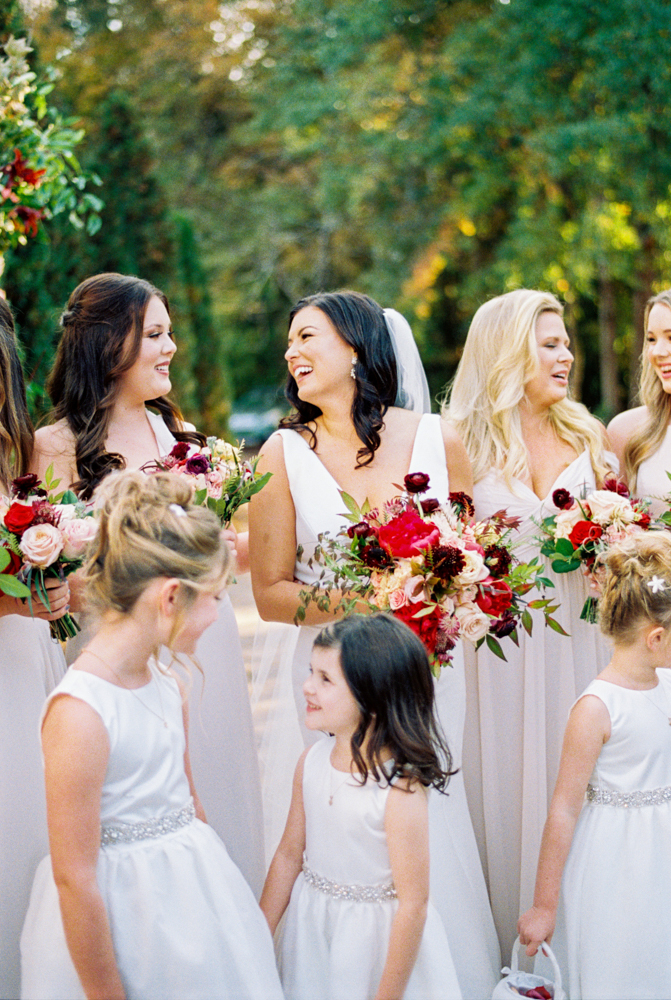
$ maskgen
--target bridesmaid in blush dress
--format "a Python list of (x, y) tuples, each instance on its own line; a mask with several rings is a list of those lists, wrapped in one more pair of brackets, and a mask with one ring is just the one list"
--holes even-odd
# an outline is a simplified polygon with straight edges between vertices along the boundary
[(671, 481), (667, 474), (671, 469), (671, 289), (667, 289), (649, 299), (644, 314), (645, 341), (641, 359), (641, 372), (639, 392), (643, 405), (619, 414), (609, 423), (608, 432), (631, 491), (636, 497), (652, 497), (651, 513), (658, 516), (670, 507), (662, 498), (671, 492)]
[[(505, 644), (506, 664), (485, 649), (466, 649), (467, 711), (463, 763), (466, 788), (504, 958), (510, 954), (518, 917), (531, 903), (540, 840), (557, 773), (565, 724), (571, 705), (608, 661), (608, 645), (595, 626), (579, 620), (588, 585), (579, 571), (557, 577), (546, 567), (555, 587), (549, 594), (561, 604), (555, 615), (570, 637), (557, 635), (536, 618), (532, 638), (521, 633), (519, 648)], [(548, 293), (518, 289), (483, 304), (473, 319), (445, 414), (464, 441), (473, 465), (476, 518), (484, 518), (503, 508), (521, 521), (515, 553), (522, 562), (538, 555), (541, 519), (557, 512), (552, 493), (561, 487), (575, 496), (595, 488), (609, 471), (602, 426), (582, 405), (568, 399), (568, 379), (573, 359), (559, 301)]]
[[(48, 848), (42, 767), (38, 732), (39, 718), (45, 698), (61, 680), (65, 670), (65, 661), (59, 644), (51, 640), (47, 621), (61, 616), (69, 599), (69, 586), (55, 579), (46, 581), (52, 612), (47, 611), (37, 594), (32, 595), (34, 619), (27, 605), (0, 592), (0, 790), (0, 996), (5, 1000), (16, 1000), (20, 993), (20, 967), (19, 938), (36, 867)], [(7, 302), (0, 296), (0, 385), (2, 400), (0, 407), (0, 493), (8, 495), (11, 479), (27, 472), (33, 441), (32, 427), (26, 406), (23, 377), (17, 352), (12, 315)]]
[[(55, 423), (37, 430), (34, 465), (40, 477), (51, 463), (64, 486), (70, 484), (84, 500), (95, 502), (95, 489), (109, 472), (121, 468), (137, 469), (169, 452), (177, 440), (200, 444), (205, 440), (184, 422), (179, 411), (166, 395), (171, 389), (169, 370), (176, 349), (166, 296), (148, 282), (135, 277), (111, 273), (93, 276), (76, 287), (61, 318), (62, 336), (48, 386), (54, 409)], [(236, 622), (228, 596), (221, 603), (219, 619), (203, 633), (196, 652), (205, 677), (196, 672), (190, 695), (191, 716), (190, 749), (193, 770), (207, 817), (255, 893), (260, 894), (264, 877), (261, 798), (257, 758), (245, 670)], [(72, 662), (90, 637), (90, 620), (80, 635), (68, 643), (68, 660)]]
[[(317, 581), (320, 567), (306, 564), (322, 532), (338, 533), (345, 526), (341, 488), (362, 504), (366, 498), (377, 508), (397, 494), (407, 472), (422, 471), (430, 475), (431, 495), (444, 502), (449, 490), (471, 492), (470, 467), (461, 440), (430, 409), (428, 389), (412, 332), (402, 316), (353, 291), (318, 294), (298, 302), (291, 314), (286, 357), (289, 369), (287, 395), (296, 409), (263, 447), (261, 468), (274, 474), (267, 487), (251, 501), (250, 513), (250, 556), (255, 599), (262, 618), (279, 624), (269, 631), (258, 671), (260, 689), (271, 671), (271, 640), (278, 638), (280, 667), (270, 701), (275, 706), (263, 734), (262, 757), (264, 802), (267, 824), (267, 855), (274, 853), (287, 817), (294, 769), (303, 747), (320, 738), (298, 725), (297, 705), (303, 717), (302, 686), (308, 674), (311, 646), (320, 627), (333, 619), (334, 612), (311, 604), (302, 627), (293, 626), (302, 584)], [(498, 976), (500, 956), (460, 772), (451, 779), (448, 796), (433, 793), (429, 800), (431, 897), (443, 921), (464, 998), (475, 1000), (490, 995)], [(462, 654), (456, 648), (453, 668), (444, 670), (435, 687), (438, 713), (456, 764), (460, 762), (465, 696)], [(297, 545), (303, 548), (303, 556), (297, 560)]]

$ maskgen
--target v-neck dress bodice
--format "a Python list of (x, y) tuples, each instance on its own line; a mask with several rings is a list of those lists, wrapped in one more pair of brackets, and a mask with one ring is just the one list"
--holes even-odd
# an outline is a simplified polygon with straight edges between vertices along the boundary
[[(497, 658), (485, 648), (465, 650), (468, 707), (464, 743), (464, 774), (471, 813), (490, 890), (490, 896), (504, 959), (510, 954), (519, 915), (531, 906), (541, 836), (558, 771), (563, 736), (569, 711), (578, 696), (608, 662), (611, 648), (596, 626), (580, 620), (580, 614), (589, 589), (581, 570), (561, 575), (554, 574), (547, 563), (545, 575), (555, 583), (547, 595), (561, 605), (554, 615), (569, 635), (564, 637), (545, 627), (541, 615), (535, 612), (532, 637), (520, 631), (518, 648), (510, 640), (503, 643), (507, 663)], [(542, 518), (558, 513), (551, 494), (560, 487), (579, 497), (597, 488), (589, 452), (587, 448), (559, 474), (544, 500), (517, 479), (510, 488), (499, 470), (491, 470), (474, 486), (475, 517), (484, 519), (502, 508), (521, 520), (514, 552), (522, 562), (539, 555)]]
[[(444, 923), (463, 996), (474, 1000), (491, 994), (498, 975), (500, 957), (476, 845), (470, 821), (461, 773), (452, 778), (447, 796), (431, 795), (429, 809), (431, 857), (431, 897)], [(269, 664), (274, 660), (277, 678), (270, 690), (266, 687), (263, 702), (268, 708), (262, 741), (261, 754), (267, 852), (270, 858), (278, 843), (286, 821), (295, 764), (304, 746), (323, 738), (297, 725), (297, 711), (302, 722), (304, 711), (303, 684), (307, 676), (312, 645), (318, 629), (313, 627), (277, 626), (267, 630), (257, 666), (258, 691), (273, 672)], [(322, 532), (335, 535), (348, 526), (338, 484), (303, 437), (294, 430), (281, 430), (285, 464), (295, 511), (296, 544), (304, 551), (294, 568), (295, 577), (308, 585), (318, 580), (321, 567), (306, 565)], [(440, 417), (426, 414), (419, 420), (408, 472), (424, 472), (431, 478), (427, 495), (445, 502), (450, 492)], [(465, 710), (465, 687), (461, 649), (456, 648), (453, 667), (445, 670), (436, 684), (436, 707), (456, 762), (460, 762)]]

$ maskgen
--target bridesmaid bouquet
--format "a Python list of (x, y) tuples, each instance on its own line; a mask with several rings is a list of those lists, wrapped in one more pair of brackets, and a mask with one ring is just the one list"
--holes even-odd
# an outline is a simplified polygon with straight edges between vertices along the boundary
[[(323, 534), (307, 566), (323, 565), (320, 577), (311, 587), (303, 589), (295, 623), (303, 621), (311, 600), (323, 611), (330, 607), (330, 590), (342, 591), (339, 607), (347, 613), (364, 600), (371, 609), (387, 611), (402, 619), (421, 639), (428, 651), (434, 676), (451, 663), (453, 649), (461, 637), (479, 646), (484, 642), (500, 658), (506, 660), (499, 640), (509, 635), (516, 644), (519, 623), (531, 635), (532, 619), (529, 609), (541, 609), (547, 625), (565, 635), (561, 626), (550, 616), (557, 606), (544, 598), (527, 602), (523, 598), (533, 587), (553, 586), (542, 574), (540, 559), (527, 563), (515, 562), (510, 549), (510, 536), (518, 523), (502, 510), (484, 522), (472, 523), (474, 511), (471, 499), (465, 493), (451, 493), (447, 504), (441, 505), (436, 499), (418, 499), (428, 489), (429, 477), (422, 472), (405, 476), (403, 493), (376, 511), (366, 502), (360, 510), (348, 494), (341, 492), (351, 526), (333, 539)], [(304, 554), (299, 546), (298, 559)]]
[[(575, 498), (565, 489), (555, 490), (552, 496), (553, 502), (560, 509), (558, 513), (543, 519), (541, 525), (546, 536), (539, 551), (550, 559), (553, 570), (557, 573), (568, 573), (582, 568), (590, 583), (590, 588), (598, 595), (600, 587), (600, 557), (609, 547), (629, 535), (649, 528), (652, 520), (649, 510), (650, 503), (647, 499), (633, 500), (624, 484), (612, 477), (605, 480), (602, 489), (587, 493), (580, 499)], [(597, 621), (598, 596), (588, 596), (580, 615), (581, 619), (593, 623)]]
[(257, 475), (258, 457), (251, 460), (242, 459), (241, 454), (243, 443), (236, 447), (219, 438), (209, 436), (203, 448), (195, 448), (184, 441), (176, 443), (169, 454), (156, 461), (143, 466), (143, 471), (150, 473), (164, 471), (191, 477), (193, 481), (195, 504), (205, 506), (214, 511), (223, 526), (227, 527), (238, 508), (246, 503), (265, 486), (272, 474)]
[[(11, 495), (0, 502), (0, 590), (13, 596), (27, 599), (32, 610), (31, 588), (33, 584), (43, 603), (49, 608), (48, 596), (44, 583), (45, 577), (55, 577), (63, 580), (81, 566), (87, 546), (96, 534), (97, 522), (93, 515), (71, 490), (57, 495), (53, 493), (60, 481), (53, 481), (51, 466), (46, 475), (46, 490), (36, 475), (30, 474), (14, 479), (11, 486)], [(62, 642), (74, 636), (81, 630), (68, 613), (49, 624), (52, 636)]]

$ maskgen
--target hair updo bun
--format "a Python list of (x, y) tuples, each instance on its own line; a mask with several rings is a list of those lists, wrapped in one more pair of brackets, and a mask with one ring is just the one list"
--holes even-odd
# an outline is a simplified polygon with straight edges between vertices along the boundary
[(84, 570), (87, 606), (99, 614), (111, 609), (128, 614), (149, 583), (159, 577), (176, 578), (184, 582), (184, 601), (186, 607), (194, 600), (197, 592), (223, 587), (231, 562), (230, 550), (221, 536), (221, 525), (211, 510), (191, 504), (192, 487), (186, 480), (173, 474), (163, 473), (148, 476), (139, 472), (123, 472), (110, 475), (99, 491), (100, 520), (98, 533), (90, 548)]
[(643, 621), (648, 621), (666, 629), (671, 627), (671, 535), (663, 531), (649, 531), (634, 535), (610, 549), (604, 559), (606, 570), (606, 578), (599, 604), (599, 619), (602, 632), (616, 642), (627, 645), (635, 640), (637, 631)]

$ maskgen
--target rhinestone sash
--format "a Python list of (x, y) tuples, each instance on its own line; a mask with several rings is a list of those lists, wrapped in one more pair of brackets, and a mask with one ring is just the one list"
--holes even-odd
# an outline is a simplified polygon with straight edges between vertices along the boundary
[(671, 785), (649, 790), (638, 790), (631, 792), (617, 792), (599, 789), (588, 784), (586, 796), (589, 802), (598, 805), (609, 805), (627, 808), (636, 808), (667, 803), (671, 801)]
[(195, 817), (195, 806), (192, 801), (188, 805), (159, 818), (154, 818), (132, 824), (125, 824), (118, 826), (101, 827), (101, 846), (103, 847), (115, 844), (130, 844), (141, 840), (157, 838), (177, 830), (190, 824)]
[(305, 881), (316, 890), (330, 895), (335, 898), (358, 902), (378, 902), (396, 899), (397, 893), (393, 883), (385, 886), (357, 885), (342, 885), (320, 875), (309, 868), (304, 861), (302, 868)]

